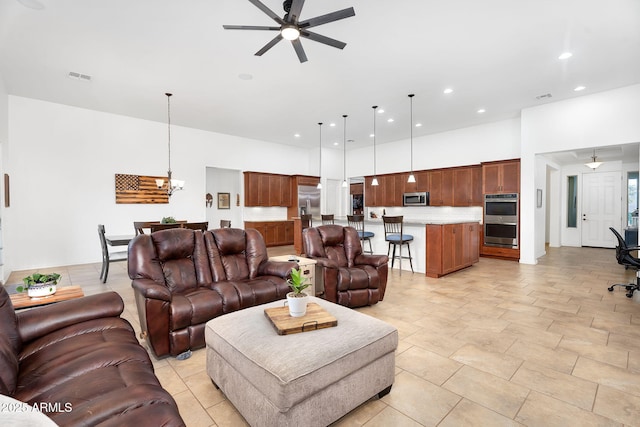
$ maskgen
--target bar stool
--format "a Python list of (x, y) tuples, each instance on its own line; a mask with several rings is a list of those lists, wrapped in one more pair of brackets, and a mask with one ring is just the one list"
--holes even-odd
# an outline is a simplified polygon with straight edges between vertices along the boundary
[[(347, 215), (348, 222), (348, 226), (355, 228), (362, 242), (367, 241), (369, 245), (369, 249), (368, 253), (373, 255), (371, 240), (375, 235), (373, 232), (368, 232), (364, 230), (364, 215)], [(363, 246), (363, 252), (368, 252), (364, 250), (364, 243)]]
[[(410, 248), (410, 244), (413, 240), (413, 235), (403, 234), (403, 216), (382, 216), (383, 220), (385, 232), (385, 241), (387, 241), (389, 245), (388, 252), (388, 256), (393, 244), (392, 264), (391, 267), (393, 267), (396, 256), (396, 247), (400, 245), (399, 252), (399, 259), (400, 275), (402, 270), (402, 258), (409, 258), (412, 273), (414, 272), (412, 264), (412, 260)], [(404, 257), (402, 255), (402, 246), (407, 244), (408, 252), (408, 256)]]
[(322, 225), (333, 225), (334, 223), (334, 215), (332, 214), (323, 214), (321, 215)]
[(305, 228), (313, 227), (312, 216), (311, 214), (300, 215), (302, 227), (302, 229), (307, 229)]

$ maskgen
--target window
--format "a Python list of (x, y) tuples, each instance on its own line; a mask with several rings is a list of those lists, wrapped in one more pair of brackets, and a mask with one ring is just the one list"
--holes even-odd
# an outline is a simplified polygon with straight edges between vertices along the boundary
[(572, 228), (577, 228), (577, 176), (568, 176), (567, 187), (567, 227)]
[(637, 226), (638, 210), (638, 190), (639, 172), (628, 172), (627, 185), (627, 225), (635, 227)]

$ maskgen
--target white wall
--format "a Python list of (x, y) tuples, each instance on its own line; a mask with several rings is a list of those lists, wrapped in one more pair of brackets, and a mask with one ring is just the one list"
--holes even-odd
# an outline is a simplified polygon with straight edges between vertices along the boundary
[[(9, 144), (8, 143), (8, 97), (2, 76), (0, 74), (0, 177), (4, 178), (5, 169), (3, 164), (3, 160), (6, 156)], [(5, 210), (9, 208), (4, 207), (4, 200), (5, 194), (4, 185), (0, 185), (0, 279), (3, 283), (5, 275), (4, 257), (6, 247), (3, 236), (3, 229), (7, 223), (5, 219)]]
[[(414, 153), (413, 166), (414, 170), (421, 170), (477, 164), (487, 161), (503, 160), (516, 158), (520, 158), (520, 119), (511, 119), (456, 130), (437, 134), (414, 138)], [(377, 169), (377, 174), (410, 171), (410, 140), (403, 140), (395, 142), (376, 145)], [(353, 177), (373, 175), (373, 147), (372, 142), (368, 147), (351, 150), (347, 154), (347, 177)]]
[[(5, 252), (5, 275), (14, 270), (93, 262), (99, 262), (101, 258), (96, 225), (104, 223), (108, 234), (133, 234), (132, 221), (158, 220), (168, 215), (193, 221), (205, 221), (206, 166), (290, 174), (308, 174), (309, 150), (176, 126), (172, 126), (172, 167), (174, 178), (187, 180), (185, 189), (174, 194), (167, 205), (137, 205), (115, 204), (115, 174), (165, 175), (168, 161), (167, 154), (166, 123), (153, 122), (9, 95), (9, 138), (11, 146), (3, 160), (6, 171), (11, 175), (11, 208), (5, 210), (6, 224), (4, 239), (9, 250)], [(291, 157), (301, 160), (291, 163)]]
[(538, 231), (545, 228), (545, 215), (538, 215), (535, 208), (536, 188), (546, 188), (546, 169), (543, 171), (536, 159), (537, 154), (588, 147), (597, 147), (640, 142), (640, 84), (627, 87), (522, 110), (521, 123), (521, 262), (535, 265), (538, 255), (544, 253), (544, 234)]

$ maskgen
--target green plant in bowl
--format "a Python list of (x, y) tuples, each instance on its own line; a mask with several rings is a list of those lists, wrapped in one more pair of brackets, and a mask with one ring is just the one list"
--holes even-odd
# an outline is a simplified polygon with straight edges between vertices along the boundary
[(161, 221), (162, 224), (170, 224), (177, 223), (177, 222), (174, 217), (170, 216), (166, 217), (163, 217)]
[(57, 285), (58, 281), (61, 277), (61, 275), (57, 273), (42, 274), (38, 273), (34, 273), (31, 275), (23, 278), (23, 282), (24, 286), (20, 286), (16, 287), (17, 292), (21, 292), (25, 291), (30, 288), (28, 287), (45, 284)]

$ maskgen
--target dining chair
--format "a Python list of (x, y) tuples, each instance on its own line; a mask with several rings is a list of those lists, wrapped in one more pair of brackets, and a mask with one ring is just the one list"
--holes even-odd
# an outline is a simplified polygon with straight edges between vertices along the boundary
[(231, 221), (229, 220), (220, 220), (220, 228), (231, 228)]
[(134, 223), (135, 235), (144, 234), (145, 234), (144, 229), (150, 229), (152, 224), (156, 224), (159, 222), (146, 222), (134, 221)]
[(98, 232), (101, 246), (102, 254), (102, 267), (100, 277), (103, 283), (106, 283), (109, 270), (109, 264), (112, 262), (127, 261), (127, 251), (110, 252), (106, 241), (105, 232), (105, 226), (102, 224), (98, 224)]
[(188, 222), (183, 224), (181, 224), (183, 228), (195, 230), (207, 231), (208, 229), (208, 221), (204, 222), (191, 222), (193, 223)]
[(334, 223), (334, 214), (323, 214), (321, 215), (322, 225), (333, 225)]
[(312, 221), (312, 215), (310, 214), (300, 215), (301, 221), (302, 229), (308, 228), (313, 226)]
[[(413, 235), (403, 234), (403, 216), (382, 216), (385, 233), (385, 239), (388, 243), (388, 256), (392, 245), (393, 247), (393, 254), (391, 258), (391, 267), (393, 268), (396, 255), (396, 247), (399, 246), (399, 259), (400, 275), (402, 271), (402, 258), (408, 258), (410, 263), (412, 273), (414, 272), (412, 264), (412, 260), (410, 248), (410, 244), (414, 239)], [(406, 244), (408, 251), (408, 256), (404, 257), (402, 254), (402, 246)]]
[[(348, 215), (347, 218), (348, 222), (348, 226), (355, 228), (361, 241), (363, 242), (362, 249), (363, 247), (363, 252), (368, 252), (369, 254), (373, 254), (371, 240), (375, 235), (375, 233), (364, 230), (364, 215)], [(369, 251), (364, 250), (364, 241), (368, 241)]]
[(178, 228), (182, 228), (184, 224), (185, 223), (166, 223), (164, 224), (161, 223), (157, 224), (152, 224), (151, 227), (151, 233), (158, 231), (169, 229)]

